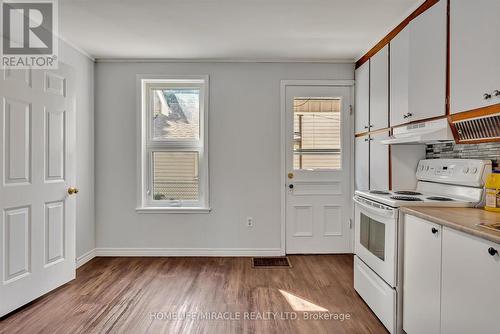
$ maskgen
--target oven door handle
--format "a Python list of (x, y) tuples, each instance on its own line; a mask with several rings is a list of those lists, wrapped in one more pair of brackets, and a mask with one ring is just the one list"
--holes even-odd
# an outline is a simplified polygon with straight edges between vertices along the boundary
[(376, 213), (376, 214), (388, 217), (393, 217), (394, 215), (394, 210), (392, 209), (384, 209), (378, 208), (371, 206), (368, 204), (364, 203), (356, 198), (355, 196), (353, 199), (355, 203), (359, 204), (361, 206), (365, 209), (372, 212)]

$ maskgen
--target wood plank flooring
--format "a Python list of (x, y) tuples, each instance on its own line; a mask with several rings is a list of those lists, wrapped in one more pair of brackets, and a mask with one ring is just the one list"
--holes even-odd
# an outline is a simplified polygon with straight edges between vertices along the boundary
[[(252, 268), (251, 258), (96, 258), (78, 269), (76, 279), (19, 310), (0, 320), (0, 333), (48, 333), (52, 334), (83, 333), (217, 333), (371, 333), (387, 333), (384, 327), (353, 289), (353, 255), (312, 255), (308, 256), (289, 256), (293, 268), (276, 268), (270, 269)], [(305, 315), (329, 315), (330, 319), (307, 320)], [(318, 307), (328, 310), (321, 312), (310, 312)]]

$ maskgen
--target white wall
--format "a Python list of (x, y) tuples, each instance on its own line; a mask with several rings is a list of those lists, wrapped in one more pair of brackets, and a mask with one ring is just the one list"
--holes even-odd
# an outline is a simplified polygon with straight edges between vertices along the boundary
[(95, 224), (94, 195), (94, 62), (88, 57), (70, 46), (64, 42), (60, 41), (60, 51), (59, 56), (61, 61), (74, 67), (76, 71), (76, 112), (77, 116), (76, 120), (77, 124), (76, 145), (77, 156), (76, 185), (80, 191), (78, 192), (76, 207), (76, 256), (78, 258), (95, 248)]
[[(96, 210), (97, 246), (100, 254), (127, 254), (118, 252), (115, 248), (166, 248), (181, 249), (180, 254), (210, 253), (206, 249), (229, 249), (233, 254), (235, 250), (275, 251), (280, 249), (280, 79), (354, 79), (354, 64), (253, 63), (139, 63), (135, 62), (111, 63), (96, 63), (96, 111), (95, 116), (96, 148)], [(136, 74), (161, 74), (208, 74), (210, 78), (209, 143), (211, 202), (212, 212), (208, 214), (136, 214), (136, 123), (138, 111), (136, 107)], [(250, 231), (245, 225), (246, 216), (254, 217), (255, 227)]]

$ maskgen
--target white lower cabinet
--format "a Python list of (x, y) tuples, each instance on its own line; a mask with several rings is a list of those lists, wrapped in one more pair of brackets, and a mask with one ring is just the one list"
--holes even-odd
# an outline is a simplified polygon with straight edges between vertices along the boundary
[(415, 333), (436, 334), (440, 333), (440, 307), (441, 285), (441, 226), (434, 224), (413, 216), (406, 216), (404, 230), (404, 275), (403, 298), (403, 328), (407, 334), (411, 334)]
[(495, 250), (500, 252), (500, 245), (478, 238), (445, 227), (443, 234), (442, 303), (442, 328), (441, 333), (446, 334), (491, 334), (500, 332), (499, 318), (500, 310), (500, 258), (498, 253), (491, 255)]
[(500, 309), (500, 268), (499, 245), (450, 228), (444, 227), (410, 215), (404, 215), (404, 261), (403, 284), (403, 329), (408, 334), (430, 333), (453, 334), (488, 334), (499, 333), (498, 316)]

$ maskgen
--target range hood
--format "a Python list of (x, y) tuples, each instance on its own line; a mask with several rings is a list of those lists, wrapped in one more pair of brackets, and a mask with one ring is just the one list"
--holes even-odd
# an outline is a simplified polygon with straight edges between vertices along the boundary
[(387, 145), (392, 144), (429, 144), (441, 142), (446, 142), (455, 141), (447, 119), (443, 118), (437, 120), (422, 122), (394, 128), (393, 130), (393, 134), (389, 139), (381, 140), (380, 142)]

